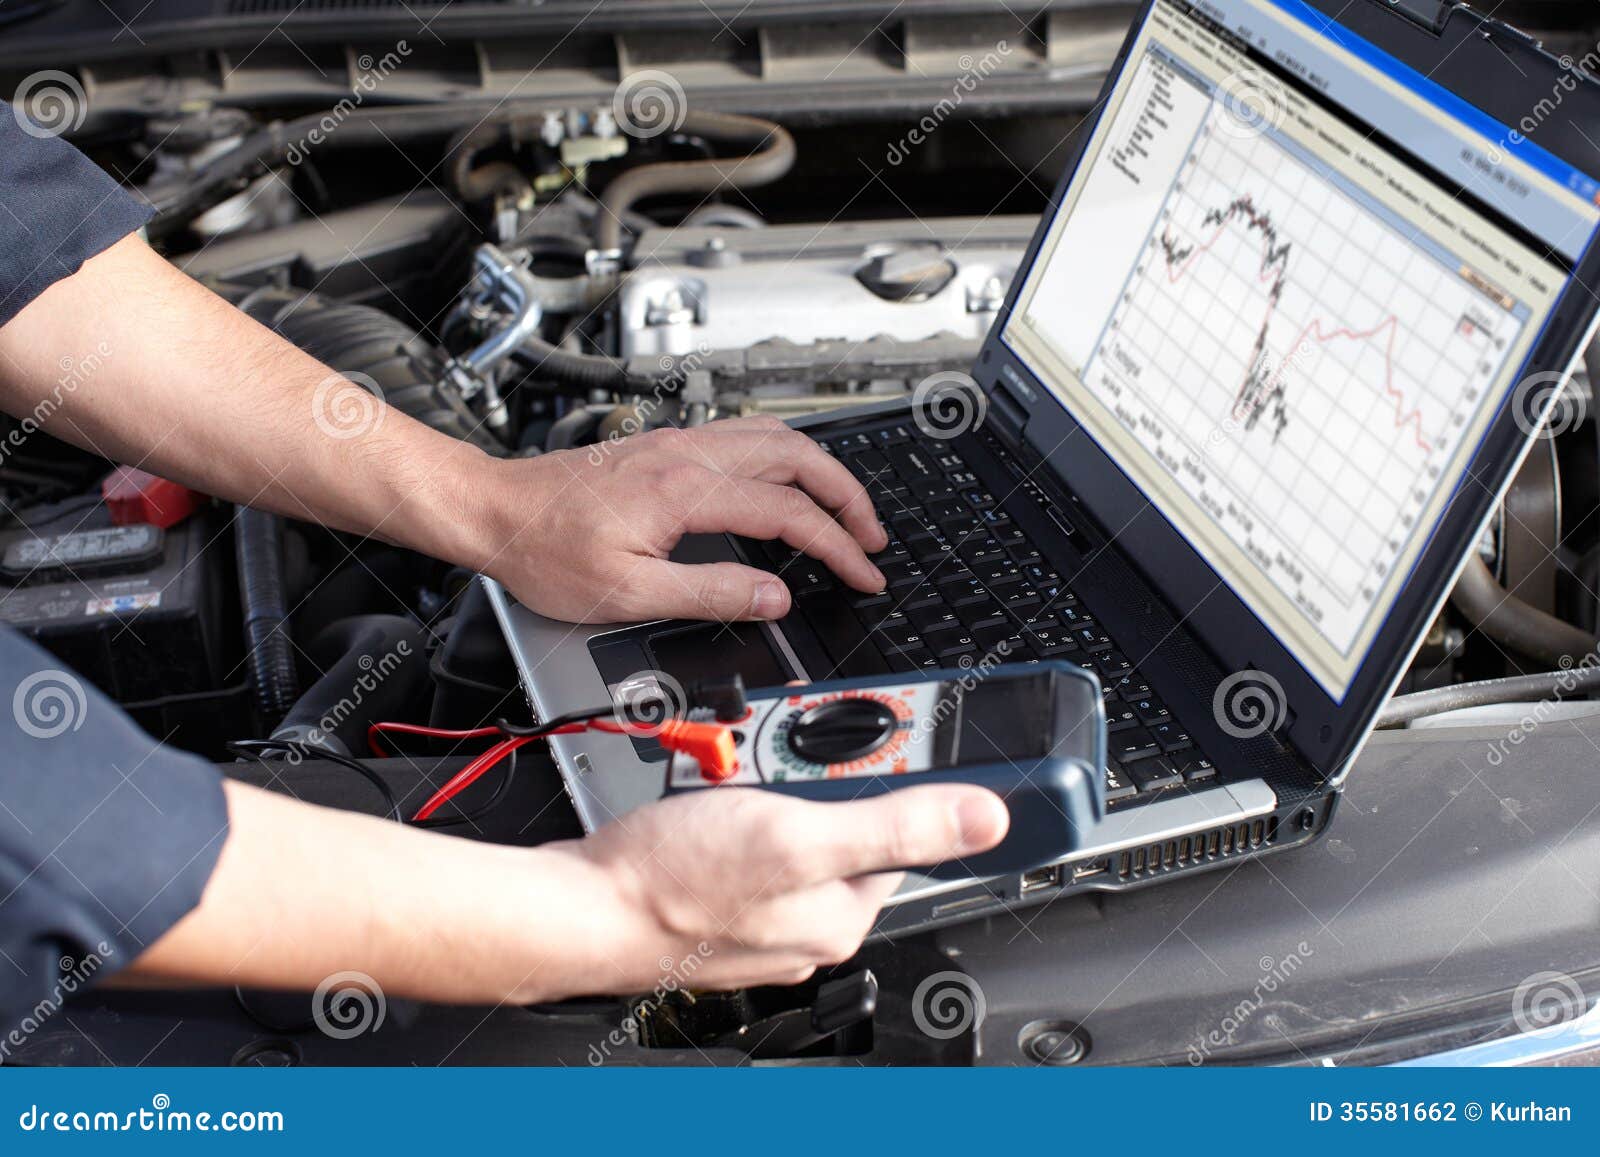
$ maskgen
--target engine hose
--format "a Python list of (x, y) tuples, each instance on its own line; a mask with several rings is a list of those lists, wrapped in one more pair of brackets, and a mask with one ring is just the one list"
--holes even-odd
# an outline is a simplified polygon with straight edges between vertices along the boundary
[(498, 120), (472, 126), (453, 139), (446, 149), (447, 169), (451, 184), (464, 202), (473, 203), (501, 195), (516, 197), (531, 191), (531, 184), (521, 170), (509, 162), (493, 162), (475, 167), (474, 162), (480, 153), (500, 142), (508, 132), (515, 132), (512, 123)]
[(1392, 698), (1381, 710), (1376, 726), (1380, 728), (1395, 728), (1424, 717), (1467, 708), (1507, 703), (1534, 702), (1574, 695), (1586, 694), (1600, 687), (1600, 666), (1589, 664), (1550, 672), (1473, 682), (1432, 689)]
[(664, 367), (661, 373), (647, 376), (631, 373), (622, 361), (602, 355), (573, 353), (536, 338), (525, 339), (517, 351), (517, 357), (528, 365), (535, 376), (570, 388), (571, 392), (586, 394), (594, 390), (624, 395), (641, 396), (674, 391), (681, 385), (675, 359), (663, 358)]
[(293, 290), (223, 287), (221, 292), (251, 316), (340, 373), (370, 380), (386, 403), (433, 428), (499, 457), (507, 454), (507, 447), (496, 438), (453, 388), (443, 383), (445, 361), (439, 350), (403, 322), (371, 306), (343, 303)]
[(609, 403), (575, 407), (552, 424), (546, 436), (545, 447), (546, 452), (554, 452), (574, 447), (584, 438), (592, 434), (613, 408)]
[(1553, 665), (1576, 662), (1596, 650), (1596, 637), (1531, 605), (1511, 594), (1497, 581), (1486, 563), (1474, 552), (1468, 559), (1450, 596), (1451, 603), (1475, 627), (1491, 639), (1519, 653)]
[[(156, 214), (146, 226), (148, 237), (157, 241), (185, 227), (193, 218), (238, 191), (259, 173), (324, 147), (382, 147), (449, 136), (492, 115), (510, 117), (530, 115), (537, 110), (499, 102), (469, 101), (443, 104), (356, 108), (337, 113), (332, 110), (268, 125), (247, 136), (239, 145), (204, 165), (169, 196), (154, 203)], [(336, 133), (328, 128), (337, 115)]]
[(724, 187), (753, 188), (778, 180), (790, 170), (796, 158), (796, 144), (788, 131), (776, 123), (752, 117), (692, 110), (686, 113), (678, 131), (746, 149), (743, 157), (646, 164), (621, 173), (606, 186), (601, 198), (601, 210), (596, 219), (596, 246), (603, 252), (620, 251), (624, 218), (636, 203), (648, 197), (673, 193), (711, 193)]
[(244, 624), (247, 669), (258, 709), (266, 726), (271, 727), (282, 719), (299, 694), (291, 640), (288, 633), (281, 518), (269, 512), (238, 506), (234, 524), (237, 567)]
[(272, 733), (270, 738), (349, 756), (366, 753), (366, 736), (369, 725), (379, 720), (410, 717), (428, 681), (427, 642), (419, 625), (398, 615), (368, 614), (337, 620), (319, 633), (309, 649), (313, 660), (324, 667), (324, 674), (294, 702)]

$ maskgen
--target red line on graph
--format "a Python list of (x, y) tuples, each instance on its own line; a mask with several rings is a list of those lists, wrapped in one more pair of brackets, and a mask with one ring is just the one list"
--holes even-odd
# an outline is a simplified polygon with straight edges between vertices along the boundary
[(1416, 446), (1426, 453), (1432, 450), (1431, 444), (1424, 436), (1422, 430), (1422, 416), (1420, 408), (1414, 407), (1408, 411), (1404, 409), (1405, 398), (1402, 392), (1393, 385), (1393, 354), (1398, 325), (1398, 318), (1392, 314), (1369, 330), (1357, 331), (1342, 327), (1326, 333), (1322, 331), (1320, 319), (1314, 319), (1303, 329), (1291, 348), (1298, 349), (1309, 336), (1321, 344), (1337, 338), (1356, 340), (1366, 340), (1374, 338), (1385, 329), (1390, 332), (1384, 346), (1385, 375), (1384, 390), (1394, 401), (1396, 430), (1411, 425)]
[[(1251, 358), (1253, 368), (1264, 359), (1267, 331), (1279, 301), (1285, 280), (1289, 244), (1277, 245), (1277, 233), (1268, 213), (1257, 211), (1249, 194), (1237, 198), (1224, 209), (1208, 211), (1205, 221), (1217, 225), (1208, 239), (1183, 250), (1166, 234), (1161, 239), (1169, 284), (1176, 284), (1195, 265), (1201, 255), (1210, 251), (1236, 216), (1245, 215), (1247, 228), (1259, 233), (1263, 255), (1258, 281), (1274, 283), (1268, 293), (1268, 305)], [(1394, 400), (1396, 430), (1411, 426), (1416, 444), (1425, 454), (1433, 449), (1423, 434), (1421, 408), (1405, 409), (1405, 395), (1394, 385), (1393, 359), (1398, 320), (1393, 313), (1372, 328), (1358, 331), (1343, 327), (1324, 332), (1320, 319), (1311, 320), (1292, 343), (1291, 350), (1298, 350), (1309, 337), (1322, 345), (1334, 339), (1371, 340), (1386, 329), (1390, 332), (1383, 349), (1385, 366), (1384, 392)], [(1237, 392), (1232, 414), (1236, 420), (1259, 410), (1278, 388), (1285, 361), (1281, 363), (1259, 391), (1250, 390), (1255, 372), (1252, 367)]]

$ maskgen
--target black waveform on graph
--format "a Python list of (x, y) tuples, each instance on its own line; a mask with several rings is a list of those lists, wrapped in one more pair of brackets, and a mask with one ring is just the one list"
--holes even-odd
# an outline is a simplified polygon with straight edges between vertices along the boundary
[(1241, 222), (1246, 232), (1259, 237), (1261, 257), (1257, 278), (1267, 285), (1267, 310), (1256, 332), (1248, 362), (1249, 370), (1234, 399), (1233, 418), (1252, 431), (1265, 413), (1269, 413), (1275, 442), (1289, 423), (1281, 376), (1268, 366), (1267, 339), (1285, 285), (1292, 243), (1281, 239), (1269, 213), (1257, 209), (1249, 194), (1238, 196), (1223, 207), (1207, 210), (1200, 227), (1202, 234), (1210, 233), (1203, 242), (1182, 244), (1168, 230), (1159, 241), (1164, 254), (1169, 283), (1177, 283), (1223, 236), (1232, 223)]
[(1403, 394), (1393, 383), (1394, 346), (1399, 322), (1392, 314), (1370, 329), (1356, 330), (1343, 326), (1329, 326), (1315, 318), (1303, 327), (1290, 347), (1289, 359), (1274, 365), (1267, 348), (1268, 335), (1286, 284), (1292, 243), (1281, 238), (1268, 212), (1257, 208), (1248, 193), (1234, 198), (1225, 206), (1208, 210), (1199, 227), (1204, 241), (1183, 243), (1166, 230), (1158, 241), (1164, 255), (1168, 283), (1176, 283), (1218, 242), (1231, 225), (1238, 224), (1259, 239), (1261, 257), (1256, 277), (1266, 286), (1267, 307), (1255, 335), (1244, 378), (1235, 395), (1231, 416), (1247, 430), (1254, 430), (1265, 415), (1275, 443), (1287, 427), (1289, 416), (1283, 372), (1289, 360), (1303, 356), (1313, 343), (1320, 345), (1335, 340), (1381, 340), (1385, 367), (1384, 393), (1394, 401), (1396, 428), (1410, 426), (1417, 446), (1426, 453), (1433, 447), (1423, 436), (1421, 410), (1405, 407)]

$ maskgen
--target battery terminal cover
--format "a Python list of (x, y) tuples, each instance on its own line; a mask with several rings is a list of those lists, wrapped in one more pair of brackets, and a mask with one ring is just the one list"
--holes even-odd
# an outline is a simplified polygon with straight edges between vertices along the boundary
[(164, 529), (172, 527), (187, 518), (206, 501), (205, 496), (179, 484), (132, 467), (123, 466), (116, 469), (101, 482), (101, 491), (114, 525), (150, 524)]

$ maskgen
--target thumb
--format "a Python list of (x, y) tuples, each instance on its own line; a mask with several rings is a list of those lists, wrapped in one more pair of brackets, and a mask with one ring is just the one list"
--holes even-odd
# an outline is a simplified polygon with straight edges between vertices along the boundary
[(980, 853), (998, 845), (1009, 828), (1009, 812), (999, 796), (985, 788), (960, 785), (928, 785), (889, 792), (877, 797), (842, 803), (820, 803), (808, 818), (817, 851), (812, 863), (817, 882), (915, 866), (934, 864)]
[(651, 617), (730, 621), (779, 619), (788, 613), (792, 601), (784, 581), (765, 571), (732, 562), (689, 564), (654, 561), (636, 570), (637, 600), (650, 607)]

